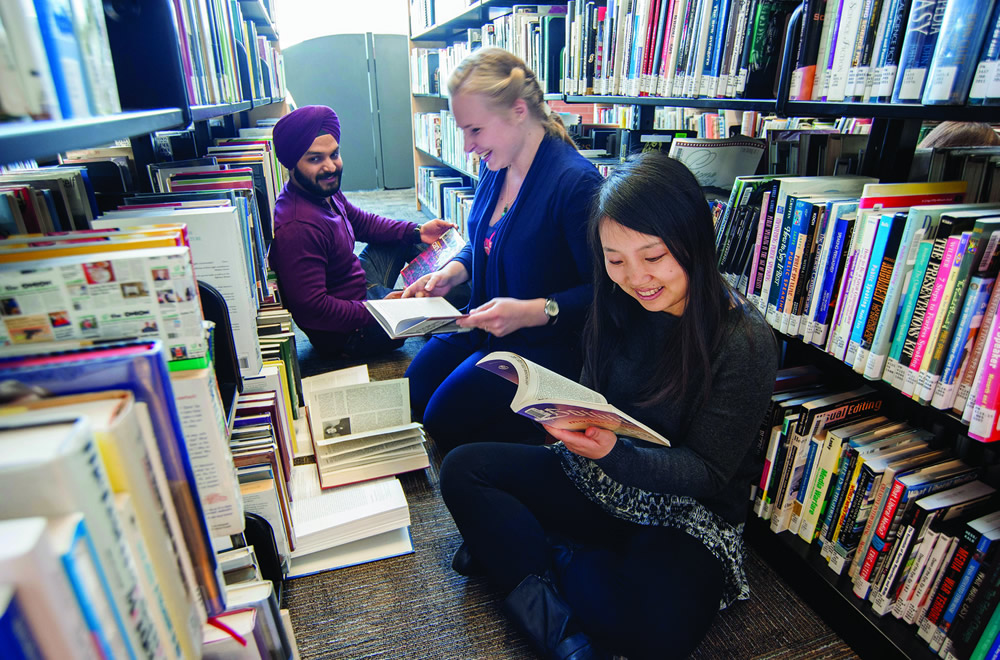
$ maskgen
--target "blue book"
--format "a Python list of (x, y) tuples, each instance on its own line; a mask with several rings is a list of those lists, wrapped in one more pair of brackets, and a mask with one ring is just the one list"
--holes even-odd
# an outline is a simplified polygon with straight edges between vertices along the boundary
[(105, 573), (82, 514), (77, 513), (48, 519), (46, 534), (62, 565), (93, 639), (106, 658), (126, 657), (136, 658), (136, 650), (129, 645), (129, 638), (122, 615), (114, 604), (114, 598)]
[(1000, 62), (1000, 2), (995, 8), (988, 24), (988, 31), (982, 47), (977, 66), (970, 89), (968, 101), (969, 105), (983, 105), (989, 96), (995, 97), (999, 96), (990, 89), (996, 79), (996, 75)]
[(64, 119), (87, 117), (91, 116), (90, 103), (83, 61), (73, 24), (73, 12), (70, 0), (34, 0), (40, 30), (61, 112)]
[(846, 267), (846, 260), (843, 256), (847, 246), (850, 244), (856, 219), (857, 203), (836, 206), (831, 206), (830, 213), (836, 213), (834, 220), (836, 222), (829, 257), (825, 265), (825, 271), (815, 318), (815, 328), (811, 342), (818, 346), (823, 346), (826, 341), (826, 332), (829, 326), (831, 307), (831, 300)]
[(70, 394), (117, 389), (131, 390), (138, 401), (146, 403), (166, 476), (171, 485), (174, 502), (205, 606), (210, 616), (219, 614), (226, 609), (221, 576), (216, 562), (206, 521), (201, 506), (175, 402), (161, 341), (130, 341), (88, 346), (86, 341), (31, 346), (32, 354), (0, 358), (0, 378), (17, 380), (25, 385), (43, 388), (54, 394)]
[(712, 10), (708, 35), (708, 41), (703, 62), (702, 75), (701, 96), (714, 97), (721, 67), (722, 51), (726, 41), (726, 34), (729, 9), (731, 0), (713, 0)]
[(801, 228), (802, 220), (802, 213), (796, 214), (797, 208), (797, 198), (789, 196), (786, 202), (784, 215), (780, 232), (778, 249), (776, 254), (774, 269), (767, 307), (767, 319), (776, 328), (780, 323), (780, 317), (776, 320), (772, 320), (775, 314), (781, 313), (787, 291), (788, 281), (797, 238), (797, 228)]
[(14, 587), (8, 584), (2, 584), (0, 588), (0, 657), (10, 660), (42, 660), (43, 656), (24, 615)]
[(867, 319), (878, 273), (881, 267), (886, 245), (893, 222), (893, 214), (883, 214), (880, 219), (872, 246), (862, 287), (862, 292), (855, 315), (845, 359), (847, 365), (852, 366), (857, 349), (861, 342), (861, 338)]
[(947, 4), (933, 56), (930, 62), (925, 88), (922, 99), (925, 105), (957, 105), (965, 103), (977, 65), (978, 56), (990, 24), (982, 18), (990, 14), (993, 0), (950, 0)]
[(919, 103), (922, 97), (927, 70), (932, 59), (947, 0), (913, 0), (901, 51), (898, 69), (892, 95), (892, 103)]

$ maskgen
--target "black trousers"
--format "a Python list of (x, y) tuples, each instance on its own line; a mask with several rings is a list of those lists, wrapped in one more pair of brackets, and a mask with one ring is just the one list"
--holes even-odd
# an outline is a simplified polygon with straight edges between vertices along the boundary
[[(486, 566), (489, 578), (507, 594), (527, 575), (552, 571), (561, 592), (584, 631), (601, 647), (631, 659), (685, 657), (697, 646), (717, 613), (723, 588), (723, 574), (720, 562), (697, 540), (682, 530), (629, 523), (604, 512), (598, 505), (583, 495), (564, 473), (557, 453), (544, 447), (502, 443), (478, 443), (456, 447), (445, 458), (441, 470), (441, 493), (473, 556)], [(552, 540), (567, 540), (576, 548), (567, 566), (554, 570)]]

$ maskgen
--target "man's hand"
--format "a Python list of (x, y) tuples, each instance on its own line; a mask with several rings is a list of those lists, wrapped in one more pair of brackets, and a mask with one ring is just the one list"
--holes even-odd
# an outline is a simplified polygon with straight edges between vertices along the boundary
[(596, 427), (589, 427), (583, 432), (579, 432), (553, 428), (545, 424), (544, 429), (556, 439), (561, 441), (570, 451), (581, 456), (595, 460), (601, 459), (611, 452), (617, 441), (617, 436), (611, 431)]
[(481, 329), (497, 337), (502, 337), (522, 328), (545, 325), (547, 318), (542, 310), (544, 303), (543, 299), (525, 300), (503, 297), (493, 299), (471, 311), (468, 317), (456, 320), (461, 327), (473, 327)]
[(397, 299), (401, 298), (403, 294), (403, 290), (394, 290), (386, 294), (383, 299), (388, 300)]
[(445, 221), (441, 219), (434, 219), (420, 226), (420, 233), (421, 241), (426, 244), (432, 244), (442, 236), (450, 229), (457, 228), (457, 224)]

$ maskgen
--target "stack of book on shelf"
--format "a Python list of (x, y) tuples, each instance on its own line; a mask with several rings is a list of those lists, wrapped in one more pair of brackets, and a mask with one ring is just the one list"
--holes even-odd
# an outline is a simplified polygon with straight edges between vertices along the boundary
[(472, 191), (467, 177), (456, 174), (452, 169), (445, 167), (422, 166), (418, 168), (417, 181), (417, 195), (422, 205), (426, 207), (429, 214), (433, 217), (443, 217), (445, 208), (444, 193), (447, 189), (459, 188), (467, 192)]
[[(997, 99), (996, 64), (1000, 56), (995, 37), (1000, 19), (991, 0), (938, 0), (917, 5), (906, 0), (855, 5), (811, 0), (804, 6), (802, 28), (789, 34), (785, 28), (792, 12), (801, 4), (793, 1), (762, 4), (749, 0), (612, 0), (605, 6), (581, 0), (567, 6), (562, 93), (638, 96), (771, 99), (777, 96), (778, 75), (783, 52), (788, 52), (790, 75), (789, 99), (804, 101), (910, 103), (958, 105), (988, 103)], [(493, 43), (484, 27), (483, 43)], [(930, 23), (941, 29), (926, 30)]]
[(998, 364), (993, 358), (1000, 326), (994, 322), (1000, 302), (995, 282), (1000, 265), (995, 247), (1000, 211), (996, 204), (962, 204), (966, 186), (964, 181), (917, 184), (877, 184), (861, 177), (763, 177), (738, 179), (729, 204), (717, 226), (720, 267), (728, 280), (758, 306), (775, 329), (821, 348), (869, 379), (884, 381), (919, 403), (954, 412), (970, 425), (969, 435), (988, 442), (1000, 438), (996, 424), (998, 404), (993, 374)]
[(98, 211), (94, 188), (86, 167), (78, 165), (25, 169), (0, 176), (0, 235), (77, 230), (90, 228), (91, 222)]
[(780, 369), (769, 409), (760, 430), (760, 442), (765, 448), (765, 469), (754, 493), (753, 511), (776, 533), (787, 532), (817, 547), (831, 570), (849, 580), (853, 594), (878, 616), (891, 615), (913, 625), (913, 632), (942, 657), (969, 658), (978, 643), (989, 649), (996, 639), (1000, 617), (991, 632), (985, 628), (1000, 599), (995, 539), (1000, 537), (1000, 506), (995, 489), (979, 480), (979, 472), (937, 444), (932, 433), (886, 416), (886, 399), (869, 386), (849, 391), (825, 384), (817, 369)]
[(104, 214), (93, 222), (94, 227), (104, 229), (155, 225), (184, 222), (198, 278), (214, 287), (221, 293), (227, 304), (241, 373), (245, 376), (257, 375), (262, 365), (260, 347), (256, 331), (257, 291), (261, 290), (260, 281), (265, 278), (259, 224), (253, 221), (251, 210), (256, 208), (251, 196), (245, 197), (228, 190), (210, 192), (158, 193), (136, 195), (126, 199), (126, 205)]
[[(258, 34), (255, 18), (243, 13), (244, 5), (221, 3), (209, 0), (204, 2), (180, 3), (173, 5), (174, 18), (180, 35), (181, 59), (188, 96), (192, 105), (202, 105), (232, 103), (266, 97), (284, 97), (284, 76), (281, 54), (266, 35)], [(243, 53), (248, 65), (241, 71), (239, 54)]]

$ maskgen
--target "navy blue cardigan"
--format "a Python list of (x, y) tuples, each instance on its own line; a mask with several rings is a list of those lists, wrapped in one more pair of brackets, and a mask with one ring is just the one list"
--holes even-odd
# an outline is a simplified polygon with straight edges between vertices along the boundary
[(563, 140), (548, 135), (540, 145), (513, 205), (497, 226), (489, 257), (484, 253), (483, 243), (507, 173), (506, 169), (495, 172), (484, 168), (469, 217), (470, 241), (456, 258), (471, 273), (471, 309), (497, 297), (510, 297), (518, 299), (554, 298), (560, 307), (559, 321), (551, 326), (524, 328), (501, 338), (489, 336), (479, 330), (449, 336), (451, 342), (467, 344), (470, 349), (510, 350), (516, 352), (519, 346), (545, 344), (578, 346), (580, 332), (592, 299), (592, 267), (586, 234), (588, 216), (595, 193), (603, 179), (595, 167)]

